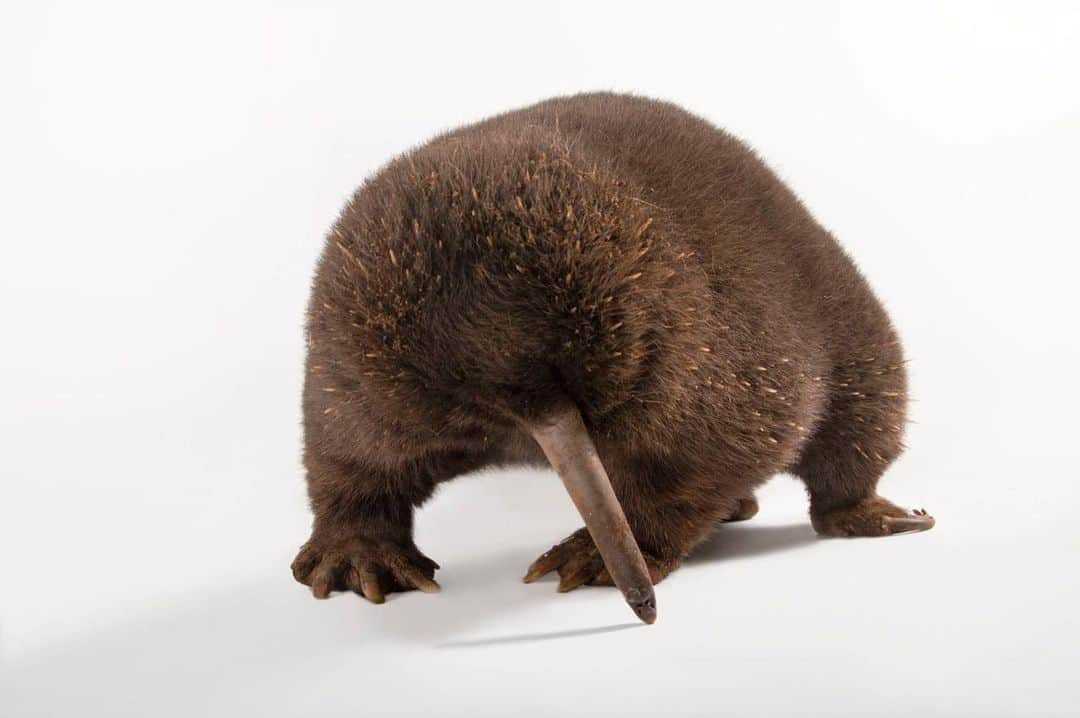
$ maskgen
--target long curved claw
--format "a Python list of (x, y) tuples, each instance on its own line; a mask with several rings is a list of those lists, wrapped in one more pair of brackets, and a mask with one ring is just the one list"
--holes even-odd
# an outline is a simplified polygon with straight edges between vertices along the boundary
[(531, 583), (554, 570), (565, 561), (565, 551), (562, 544), (554, 546), (535, 560), (529, 567), (523, 579), (524, 583)]
[(899, 517), (891, 516), (882, 516), (882, 523), (883, 529), (889, 534), (896, 534), (929, 530), (935, 526), (935, 519), (923, 510), (917, 510), (910, 516)]

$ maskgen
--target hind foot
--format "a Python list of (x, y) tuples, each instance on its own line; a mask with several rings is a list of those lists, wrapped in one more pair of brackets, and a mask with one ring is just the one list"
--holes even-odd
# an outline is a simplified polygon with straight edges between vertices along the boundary
[(724, 522), (735, 522), (748, 520), (756, 515), (759, 510), (759, 504), (753, 495), (740, 499), (736, 508), (727, 518), (723, 519)]
[[(591, 537), (586, 529), (582, 528), (551, 548), (532, 563), (524, 578), (525, 583), (530, 583), (554, 570), (560, 575), (558, 592), (567, 592), (585, 584), (592, 585), (613, 586), (613, 582)], [(667, 561), (659, 559), (646, 552), (642, 552), (653, 584), (657, 583), (678, 566), (678, 561)]]
[(875, 495), (848, 506), (822, 511), (811, 510), (811, 520), (813, 527), (818, 534), (831, 537), (880, 536), (928, 530), (936, 524), (934, 518), (921, 509), (912, 511), (899, 507), (884, 499)]

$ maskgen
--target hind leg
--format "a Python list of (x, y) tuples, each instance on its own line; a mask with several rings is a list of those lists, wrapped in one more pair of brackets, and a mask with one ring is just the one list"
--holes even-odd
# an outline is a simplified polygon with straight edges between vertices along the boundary
[(902, 431), (906, 409), (905, 380), (901, 363), (897, 357), (891, 362), (862, 359), (844, 366), (834, 379), (837, 388), (828, 412), (793, 470), (806, 484), (809, 494), (812, 525), (819, 534), (829, 536), (879, 536), (930, 529), (935, 520), (923, 511), (908, 511), (877, 495), (876, 486), (883, 472), (902, 451)]

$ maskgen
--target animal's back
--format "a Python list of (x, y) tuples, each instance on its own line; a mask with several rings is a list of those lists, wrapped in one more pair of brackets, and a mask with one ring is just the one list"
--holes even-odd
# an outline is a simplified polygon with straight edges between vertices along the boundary
[[(746, 144), (701, 118), (671, 103), (625, 94), (592, 93), (552, 99), (448, 133), (437, 141), (470, 143), (492, 133), (520, 134), (524, 128), (541, 129), (592, 161), (611, 167), (612, 171), (640, 190), (640, 199), (664, 214), (699, 258), (724, 315), (735, 321), (748, 317), (798, 335), (806, 350), (821, 351), (827, 363), (844, 360), (850, 353), (895, 342), (895, 333), (868, 284), (833, 237), (811, 215), (798, 198)], [(889, 363), (902, 361), (898, 348)]]

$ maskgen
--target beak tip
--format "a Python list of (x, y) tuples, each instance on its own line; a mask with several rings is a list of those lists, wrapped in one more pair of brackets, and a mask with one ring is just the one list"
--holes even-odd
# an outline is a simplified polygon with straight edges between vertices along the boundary
[(628, 601), (631, 608), (641, 621), (649, 625), (655, 623), (657, 616), (657, 611), (655, 597), (650, 590), (645, 598), (631, 597), (638, 599)]
[(634, 608), (634, 611), (641, 621), (651, 626), (657, 620), (657, 612), (654, 606), (642, 606)]

